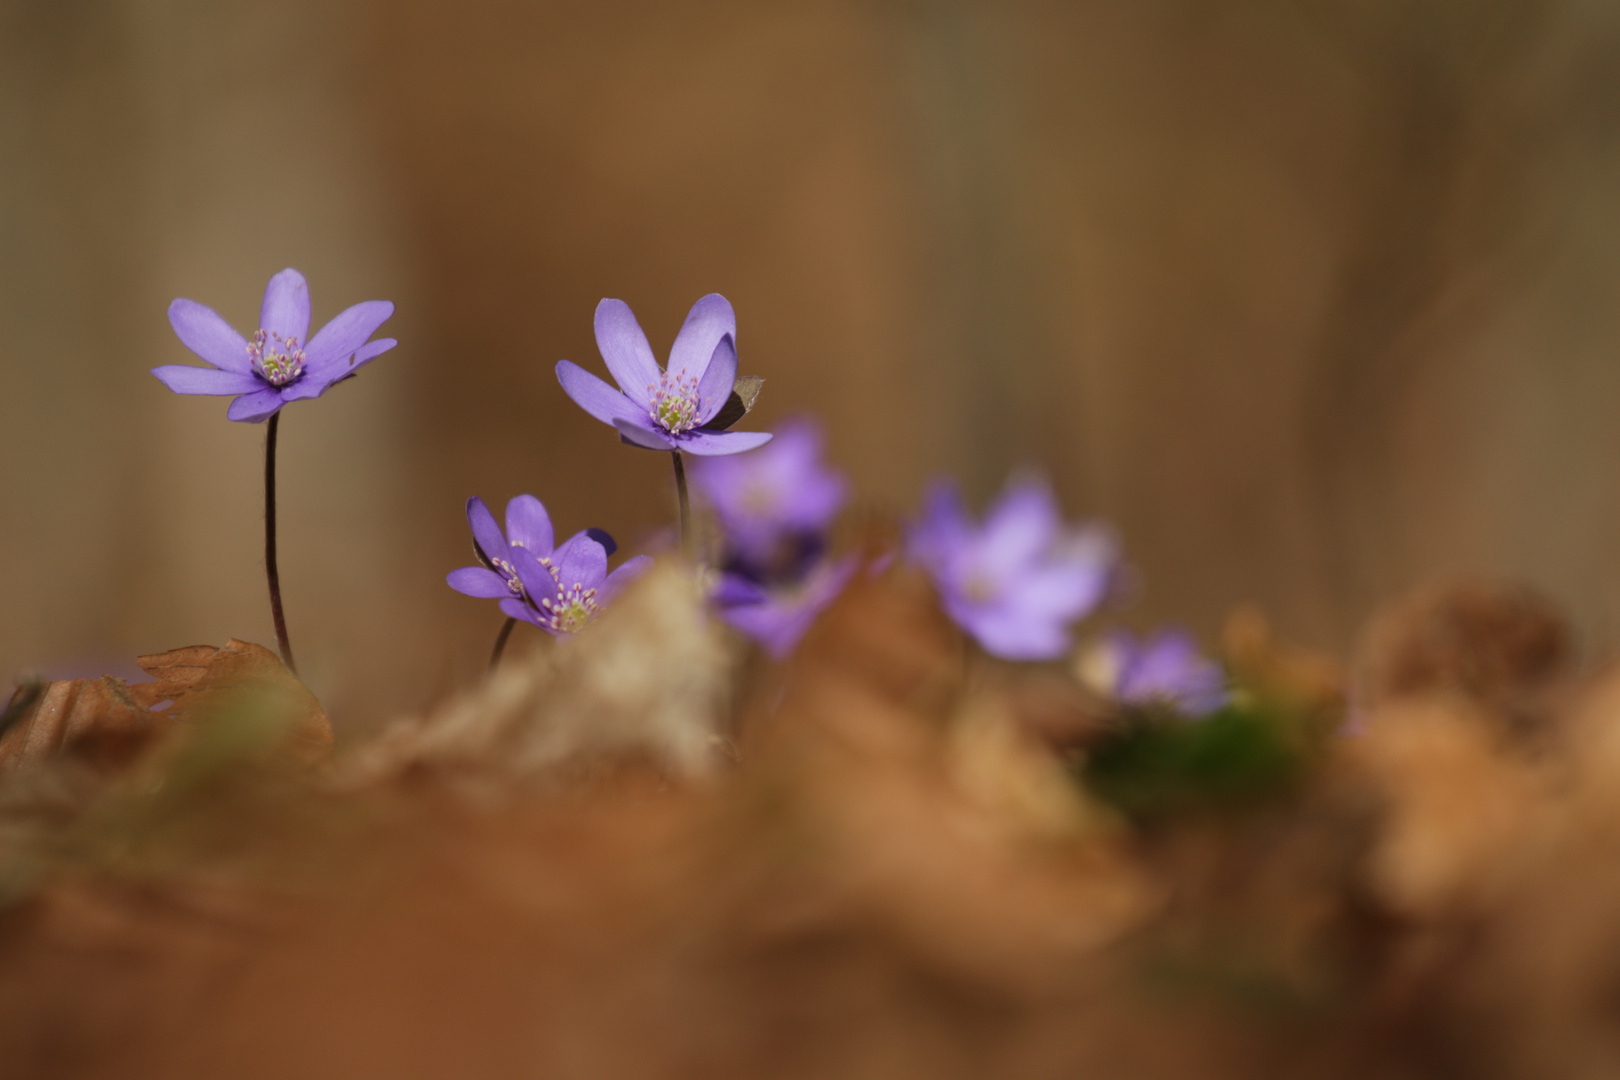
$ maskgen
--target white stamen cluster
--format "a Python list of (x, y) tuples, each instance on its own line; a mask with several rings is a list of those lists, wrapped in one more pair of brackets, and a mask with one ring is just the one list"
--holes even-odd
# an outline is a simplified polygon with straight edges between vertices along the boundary
[(518, 599), (526, 599), (526, 592), (514, 566), (506, 560), (498, 558), (494, 558), (490, 560), (493, 567), (504, 579), (509, 591)]
[(284, 338), (280, 335), (260, 328), (255, 334), (253, 340), (247, 347), (252, 369), (271, 386), (279, 388), (293, 382), (303, 373), (305, 357), (296, 337)]
[(539, 560), (557, 585), (557, 596), (553, 599), (543, 597), (539, 599), (542, 619), (553, 630), (565, 633), (574, 633), (584, 626), (598, 613), (597, 588), (586, 588), (578, 582), (564, 587), (558, 570), (547, 557)]
[(683, 374), (673, 376), (665, 372), (658, 384), (650, 384), (647, 389), (650, 397), (649, 414), (654, 421), (672, 434), (681, 434), (697, 426), (703, 403), (697, 392), (697, 379)]

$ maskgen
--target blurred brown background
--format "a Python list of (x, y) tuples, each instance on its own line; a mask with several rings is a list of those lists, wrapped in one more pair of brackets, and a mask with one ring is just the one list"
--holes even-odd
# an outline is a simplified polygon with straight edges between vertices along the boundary
[(173, 296), (197, 298), (251, 333), (264, 281), (286, 264), (308, 275), (318, 323), (362, 298), (395, 299), (397, 351), (320, 402), (290, 407), (282, 424), (283, 573), (295, 647), (341, 728), (415, 706), (477, 671), (500, 620), (492, 606), (450, 593), (442, 574), (468, 559), (462, 500), (537, 493), (565, 533), (598, 524), (633, 542), (667, 520), (667, 461), (628, 449), (565, 400), (550, 370), (564, 356), (599, 371), (590, 313), (603, 295), (631, 302), (661, 355), (693, 299), (720, 290), (738, 307), (743, 369), (768, 377), (759, 423), (814, 412), (865, 505), (904, 513), (930, 475), (952, 471), (981, 501), (1020, 462), (1044, 466), (1072, 512), (1112, 519), (1145, 581), (1136, 617), (1180, 620), (1207, 634), (1234, 603), (1257, 600), (1294, 639), (1342, 649), (1377, 601), (1439, 571), (1488, 570), (1526, 578), (1570, 607), (1594, 650), (1620, 640), (1620, 427), (1620, 309), (1620, 7), (1595, 0), (1122, 0), (1111, 2), (916, 0), (555, 4), (512, 0), (127, 0), (0, 0), (0, 672), (106, 667), (136, 653), (235, 636), (272, 641), (260, 568), (260, 428), (224, 421), (225, 399), (174, 397), (146, 369), (189, 359), (164, 319)]

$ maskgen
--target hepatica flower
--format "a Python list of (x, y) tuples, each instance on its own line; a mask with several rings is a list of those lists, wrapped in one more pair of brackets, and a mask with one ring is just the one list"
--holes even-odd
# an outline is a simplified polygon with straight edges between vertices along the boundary
[(316, 397), (395, 345), (394, 339), (367, 340), (395, 310), (391, 301), (366, 301), (346, 309), (309, 337), (310, 310), (307, 283), (298, 271), (288, 268), (273, 276), (265, 290), (258, 327), (249, 341), (210, 308), (189, 299), (176, 299), (169, 307), (170, 323), (184, 345), (212, 366), (164, 365), (151, 372), (177, 394), (234, 396), (226, 416), (233, 421), (263, 422), (290, 401)]
[(1219, 709), (1227, 700), (1226, 681), (1221, 666), (1203, 656), (1191, 636), (1183, 630), (1169, 629), (1142, 640), (1121, 629), (1109, 634), (1083, 656), (1080, 670), (1089, 684), (1127, 706), (1168, 708), (1191, 717), (1202, 717)]
[(819, 550), (820, 540), (847, 498), (847, 484), (842, 476), (822, 463), (822, 432), (812, 420), (799, 419), (780, 426), (771, 445), (747, 456), (710, 458), (694, 465), (692, 478), (701, 496), (713, 509), (722, 529), (728, 558), (758, 568), (780, 567), (809, 549)]
[(634, 556), (610, 574), (606, 562), (614, 547), (612, 538), (600, 530), (583, 530), (554, 548), (553, 526), (542, 503), (532, 495), (519, 495), (508, 503), (504, 535), (481, 498), (469, 498), (466, 511), (482, 566), (460, 568), (447, 575), (447, 584), (468, 596), (499, 600), (501, 610), (510, 618), (523, 620), (554, 635), (574, 633), (587, 624), (621, 587), (652, 564), (649, 556)]
[(728, 623), (758, 643), (774, 659), (783, 659), (791, 652), (819, 615), (836, 599), (857, 569), (859, 559), (852, 554), (841, 559), (823, 559), (817, 562), (796, 582), (761, 582), (736, 572), (724, 572), (713, 595), (713, 600), (721, 615)]
[(932, 575), (943, 606), (952, 619), (992, 655), (1015, 660), (1055, 659), (1071, 647), (1069, 626), (1095, 609), (1106, 595), (1118, 565), (1114, 544), (1105, 530), (1065, 526), (1049, 488), (1034, 480), (1011, 483), (978, 525), (969, 518), (952, 483), (936, 483), (908, 537), (909, 554)]
[(603, 299), (595, 312), (595, 330), (599, 351), (619, 388), (615, 388), (568, 360), (558, 362), (555, 372), (566, 393), (589, 414), (617, 429), (624, 441), (643, 448), (713, 456), (739, 453), (762, 445), (772, 439), (769, 433), (724, 431), (741, 416), (725, 409), (737, 382), (736, 324), (731, 304), (722, 296), (710, 293), (693, 306), (672, 347), (667, 366), (661, 369), (630, 307), (620, 300)]

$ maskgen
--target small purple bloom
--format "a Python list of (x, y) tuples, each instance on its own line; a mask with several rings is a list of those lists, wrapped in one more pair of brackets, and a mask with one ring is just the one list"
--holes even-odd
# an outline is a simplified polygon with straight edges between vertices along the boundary
[(839, 560), (824, 560), (815, 565), (800, 581), (789, 584), (764, 585), (736, 573), (724, 573), (712, 597), (722, 617), (734, 627), (757, 642), (776, 660), (785, 658), (808, 630), (817, 616), (837, 598), (857, 568), (858, 557), (851, 555)]
[(472, 597), (500, 600), (501, 610), (509, 617), (526, 621), (552, 634), (574, 633), (590, 621), (618, 590), (653, 562), (647, 555), (631, 558), (609, 575), (606, 561), (612, 549), (612, 539), (599, 530), (584, 530), (554, 549), (553, 527), (542, 503), (532, 495), (518, 495), (508, 503), (504, 536), (484, 502), (476, 496), (467, 501), (467, 516), (483, 566), (459, 568), (447, 575), (447, 583), (454, 589)]
[(1169, 629), (1142, 640), (1123, 630), (1112, 631), (1085, 656), (1082, 667), (1088, 681), (1123, 704), (1142, 707), (1161, 706), (1197, 718), (1218, 710), (1227, 700), (1226, 681), (1221, 666), (1201, 655), (1193, 638), (1181, 629)]
[(628, 305), (618, 299), (602, 299), (595, 313), (595, 330), (599, 351), (620, 389), (615, 389), (569, 360), (558, 361), (555, 372), (566, 393), (590, 415), (616, 428), (624, 442), (647, 449), (684, 451), (695, 455), (716, 456), (751, 450), (771, 440), (770, 433), (721, 431), (706, 427), (722, 410), (737, 383), (736, 320), (730, 303), (720, 294), (709, 294), (694, 304), (671, 349), (667, 368), (660, 369), (645, 336)]
[(1035, 480), (1011, 483), (978, 526), (968, 518), (954, 485), (947, 481), (936, 483), (908, 537), (908, 551), (932, 576), (944, 607), (951, 618), (991, 654), (1013, 660), (1057, 659), (1071, 647), (1069, 625), (1094, 610), (1107, 594), (1116, 570), (1116, 548), (1110, 534), (1097, 527), (1066, 528), (1049, 488)]
[(744, 457), (713, 458), (694, 463), (692, 476), (699, 493), (712, 506), (722, 526), (729, 555), (756, 567), (775, 566), (810, 541), (816, 541), (830, 525), (848, 496), (845, 478), (821, 463), (822, 435), (816, 422), (803, 417), (782, 425), (769, 447)]
[(275, 275), (265, 289), (259, 326), (249, 342), (212, 309), (188, 299), (176, 299), (169, 307), (170, 323), (184, 345), (212, 366), (166, 365), (151, 370), (174, 393), (235, 396), (226, 414), (232, 421), (263, 422), (290, 401), (316, 397), (398, 343), (392, 339), (367, 340), (395, 310), (391, 301), (368, 301), (349, 307), (308, 338), (310, 311), (307, 283), (298, 271), (288, 268)]

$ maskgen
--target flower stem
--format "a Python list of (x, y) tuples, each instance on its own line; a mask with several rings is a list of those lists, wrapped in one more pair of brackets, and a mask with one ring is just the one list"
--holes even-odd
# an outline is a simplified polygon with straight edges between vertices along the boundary
[(682, 553), (688, 557), (692, 555), (692, 542), (688, 488), (683, 460), (680, 451), (674, 450), (672, 454), (679, 511), (679, 539)]
[(287, 668), (297, 674), (287, 630), (280, 589), (278, 564), (277, 560), (275, 470), (279, 411), (270, 416), (267, 430), (265, 468), (265, 562), (273, 621), (275, 627), (280, 655)]
[(517, 620), (508, 616), (496, 639), (489, 662), (489, 670), (494, 671), (500, 662), (510, 635)]

